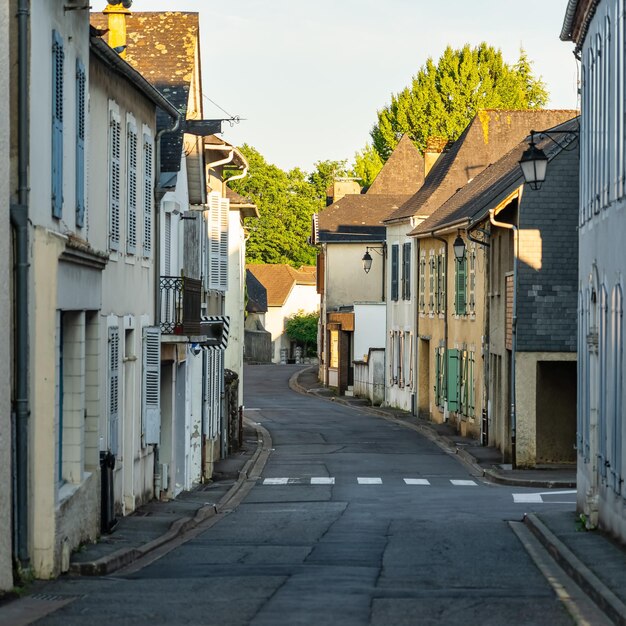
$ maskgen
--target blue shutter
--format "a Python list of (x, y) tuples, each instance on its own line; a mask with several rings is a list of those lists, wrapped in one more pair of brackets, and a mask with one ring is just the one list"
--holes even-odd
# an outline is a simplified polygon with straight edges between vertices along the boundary
[(85, 203), (85, 126), (86, 122), (85, 111), (85, 102), (86, 74), (84, 64), (79, 60), (77, 60), (76, 73), (76, 182), (76, 226), (80, 228), (84, 227)]
[(459, 354), (457, 349), (449, 349), (447, 356), (447, 391), (448, 409), (451, 411), (456, 411), (458, 407), (459, 391)]
[(112, 454), (117, 456), (119, 447), (119, 342), (119, 327), (109, 327), (108, 332), (108, 388), (109, 404), (108, 408), (109, 436), (109, 449)]
[(392, 247), (391, 272), (391, 301), (398, 301), (398, 289), (399, 267), (399, 246), (395, 243)]
[(51, 161), (51, 196), (52, 216), (58, 219), (62, 219), (63, 193), (63, 77), (64, 61), (63, 40), (57, 31), (53, 29), (52, 38), (52, 108), (52, 133), (51, 138), (52, 142)]
[(404, 300), (410, 300), (411, 294), (410, 282), (411, 280), (411, 242), (403, 244), (403, 281), (402, 296)]
[(144, 437), (143, 441), (144, 445), (153, 444), (160, 444), (161, 421), (160, 398), (160, 327), (143, 327), (143, 361), (142, 384), (142, 433)]

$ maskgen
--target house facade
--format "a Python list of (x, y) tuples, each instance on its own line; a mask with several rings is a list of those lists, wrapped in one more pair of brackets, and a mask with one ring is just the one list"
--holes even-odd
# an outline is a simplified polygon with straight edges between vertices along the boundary
[[(624, 174), (625, 161), (624, 120), (623, 113), (626, 102), (624, 74), (624, 16), (622, 3), (615, 0), (569, 0), (560, 39), (573, 42), (581, 62), (581, 93), (579, 239), (578, 301), (578, 426), (577, 430), (578, 490), (578, 510), (586, 515), (590, 525), (599, 525), (626, 542), (626, 492), (623, 478), (626, 474), (624, 413), (626, 384), (623, 360), (624, 327), (623, 300), (626, 259), (622, 242), (626, 233)], [(552, 175), (548, 169), (546, 180)]]

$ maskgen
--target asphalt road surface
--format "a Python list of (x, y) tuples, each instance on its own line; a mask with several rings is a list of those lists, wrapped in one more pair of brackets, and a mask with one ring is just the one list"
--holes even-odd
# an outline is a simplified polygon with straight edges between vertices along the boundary
[(536, 491), (485, 483), (457, 459), (414, 431), (356, 409), (290, 391), (287, 380), (297, 369), (291, 366), (254, 366), (245, 369), (246, 415), (271, 431), (274, 449), (261, 477), (242, 504), (214, 526), (138, 572), (99, 578), (64, 578), (51, 584), (48, 592), (77, 598), (37, 623), (46, 625), (199, 624), (305, 625), (541, 625), (560, 626), (574, 622), (507, 522), (521, 519), (525, 512), (550, 507), (574, 508), (573, 496), (528, 496)]

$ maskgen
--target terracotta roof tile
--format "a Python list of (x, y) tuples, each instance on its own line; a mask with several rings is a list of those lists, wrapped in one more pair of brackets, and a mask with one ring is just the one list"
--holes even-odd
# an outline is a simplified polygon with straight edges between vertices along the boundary
[(305, 285), (316, 286), (316, 280), (315, 267), (305, 266), (297, 269), (285, 264), (249, 264), (245, 266), (267, 290), (267, 302), (268, 306), (282, 306), (286, 301), (294, 286), (297, 285)]
[(575, 116), (578, 112), (569, 110), (529, 110), (507, 111), (490, 109), (480, 111), (473, 119), (459, 138), (438, 160), (427, 176), (422, 187), (402, 206), (387, 218), (386, 222), (405, 220), (413, 216), (429, 216), (459, 189), (529, 134), (530, 130), (550, 128)]

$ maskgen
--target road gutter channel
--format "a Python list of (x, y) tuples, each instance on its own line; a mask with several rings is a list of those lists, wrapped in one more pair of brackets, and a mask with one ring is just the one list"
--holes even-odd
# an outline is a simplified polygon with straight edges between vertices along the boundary
[(217, 504), (207, 504), (198, 509), (194, 517), (182, 517), (173, 522), (167, 532), (153, 540), (137, 548), (126, 548), (95, 561), (71, 564), (70, 573), (85, 576), (104, 576), (125, 568), (157, 551), (166, 553), (170, 544), (179, 545), (187, 540), (187, 535), (196, 536), (193, 532), (201, 526), (203, 530), (234, 510), (243, 500), (255, 484), (260, 476), (272, 450), (272, 442), (271, 435), (263, 426), (244, 417), (246, 424), (257, 431), (257, 447), (253, 455), (243, 467), (236, 482)]

